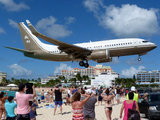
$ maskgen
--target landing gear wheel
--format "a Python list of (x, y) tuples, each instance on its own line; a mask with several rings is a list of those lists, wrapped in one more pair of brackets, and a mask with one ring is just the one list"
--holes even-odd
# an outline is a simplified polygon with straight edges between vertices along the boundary
[(80, 66), (84, 66), (86, 64), (82, 61), (80, 61), (79, 64)]
[(90, 64), (86, 63), (85, 62), (84, 67), (88, 68), (90, 66), (88, 65)]
[(141, 61), (141, 58), (139, 56), (138, 61)]

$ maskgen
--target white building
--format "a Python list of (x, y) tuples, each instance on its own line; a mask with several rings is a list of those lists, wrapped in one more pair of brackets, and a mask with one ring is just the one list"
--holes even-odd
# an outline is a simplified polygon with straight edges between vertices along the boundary
[(3, 78), (7, 78), (7, 73), (5, 72), (0, 72), (0, 83), (1, 83)]
[(111, 71), (113, 72), (106, 72), (100, 73), (97, 77), (96, 75), (95, 79), (91, 79), (91, 85), (94, 86), (100, 86), (98, 85), (102, 86), (104, 86), (108, 87), (113, 85), (111, 84), (115, 85), (115, 82), (116, 78), (119, 78), (119, 74), (115, 72)]
[(56, 76), (49, 76), (46, 78), (42, 78), (41, 80), (41, 84), (47, 84), (45, 83), (49, 82), (49, 80), (53, 79), (54, 80), (58, 77)]

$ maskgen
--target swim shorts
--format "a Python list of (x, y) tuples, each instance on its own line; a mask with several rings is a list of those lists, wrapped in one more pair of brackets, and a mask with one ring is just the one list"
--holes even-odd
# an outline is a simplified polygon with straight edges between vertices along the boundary
[(62, 105), (62, 101), (55, 101), (55, 105), (59, 104), (60, 107)]

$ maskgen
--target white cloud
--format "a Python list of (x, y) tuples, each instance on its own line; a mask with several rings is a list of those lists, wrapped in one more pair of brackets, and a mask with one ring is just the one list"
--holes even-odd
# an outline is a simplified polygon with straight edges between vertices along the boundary
[(6, 33), (4, 29), (0, 27), (0, 35), (2, 33)]
[(61, 73), (61, 70), (72, 70), (74, 69), (70, 66), (67, 66), (67, 64), (61, 63), (59, 67), (57, 65), (55, 71), (54, 70), (54, 74), (58, 74)]
[(13, 70), (13, 74), (12, 77), (30, 77), (32, 75), (32, 71), (28, 70), (27, 70), (24, 68), (16, 64), (12, 64), (14, 65), (8, 66), (8, 67)]
[(43, 31), (43, 33), (44, 33), (51, 37), (56, 38), (65, 37), (70, 35), (71, 33), (72, 35), (72, 31), (68, 30), (67, 31), (67, 26), (58, 24), (56, 24), (57, 19), (55, 17), (51, 16), (48, 18), (44, 18), (37, 22), (36, 27), (38, 29)]
[(0, 0), (0, 3), (4, 5), (5, 9), (8, 11), (15, 12), (16, 10), (16, 12), (21, 10), (24, 9), (30, 9), (29, 6), (28, 7), (25, 3), (21, 3), (17, 4), (12, 0)]
[(93, 12), (95, 17), (99, 20), (99, 24), (105, 28), (106, 29), (110, 29), (116, 36), (123, 37), (133, 37), (146, 36), (150, 36), (159, 32), (159, 27), (157, 19), (156, 13), (158, 13), (158, 9), (154, 9), (152, 8), (148, 10), (148, 9), (141, 8), (136, 5), (130, 5), (128, 4), (120, 6), (122, 7), (117, 7), (113, 5), (107, 6), (104, 5), (102, 1), (103, 0), (87, 0), (84, 2), (84, 6), (90, 11)]
[(73, 17), (64, 18), (66, 19), (66, 24), (69, 24), (75, 22), (77, 20)]
[(10, 19), (8, 19), (10, 25), (14, 28), (18, 29), (18, 24), (14, 21)]
[(129, 68), (131, 69), (125, 69), (121, 70), (121, 75), (125, 77), (129, 77), (127, 78), (134, 77), (132, 76), (140, 71), (142, 71), (146, 69), (144, 66), (139, 66), (139, 68), (137, 69), (134, 67)]

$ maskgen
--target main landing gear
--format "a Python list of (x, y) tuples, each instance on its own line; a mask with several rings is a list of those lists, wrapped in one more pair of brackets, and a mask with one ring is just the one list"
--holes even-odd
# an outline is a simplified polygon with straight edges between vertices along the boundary
[(138, 61), (141, 61), (141, 59), (139, 55), (138, 57)]
[(80, 61), (79, 64), (81, 66), (83, 66), (87, 68), (89, 67), (88, 61), (87, 60), (85, 64), (84, 61)]

